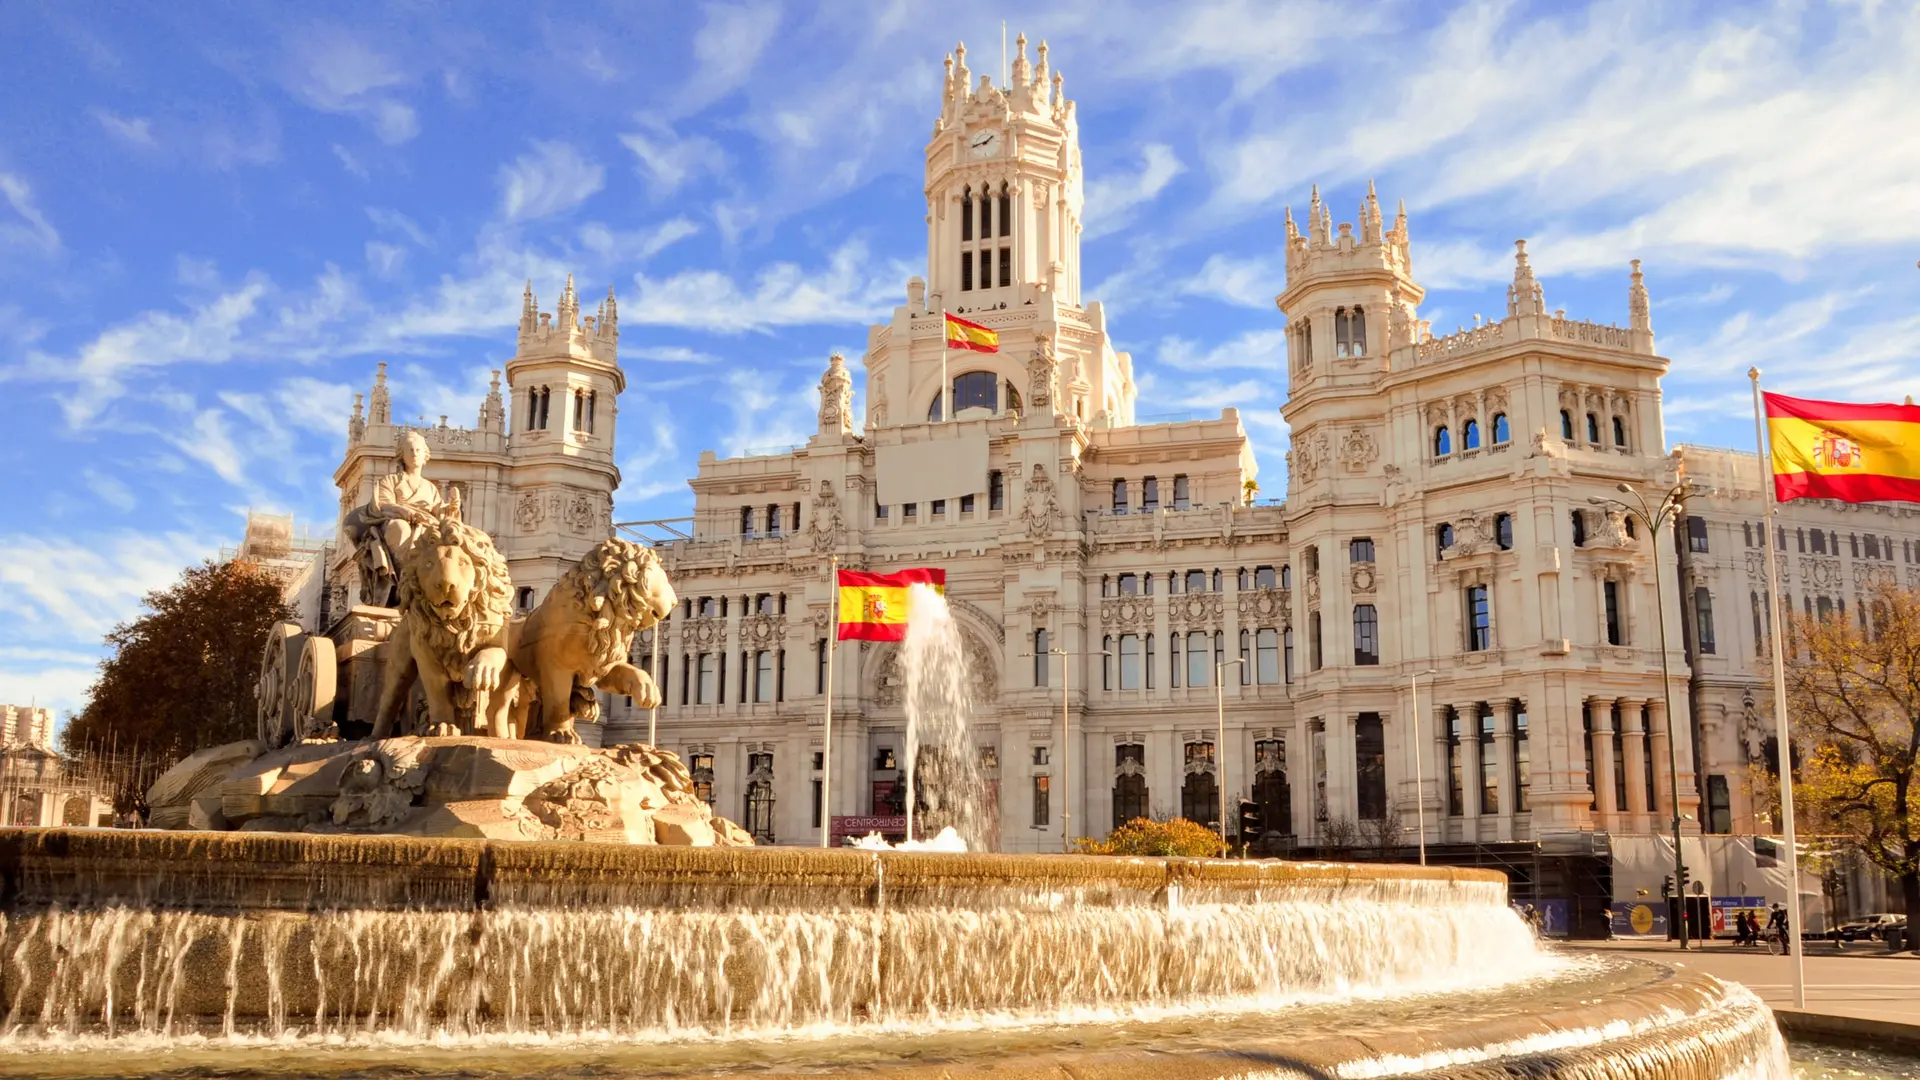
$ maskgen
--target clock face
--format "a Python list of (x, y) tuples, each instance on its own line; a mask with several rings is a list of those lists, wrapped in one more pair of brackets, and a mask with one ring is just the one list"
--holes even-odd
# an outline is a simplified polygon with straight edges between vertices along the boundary
[(998, 151), (999, 143), (998, 132), (986, 131), (974, 134), (969, 141), (969, 153), (976, 158), (984, 158), (992, 156)]

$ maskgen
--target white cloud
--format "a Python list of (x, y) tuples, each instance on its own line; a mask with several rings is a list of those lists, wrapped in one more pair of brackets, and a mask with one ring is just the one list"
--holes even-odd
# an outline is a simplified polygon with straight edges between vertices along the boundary
[(82, 478), (89, 490), (104, 503), (123, 512), (131, 511), (136, 506), (136, 499), (131, 489), (119, 479), (107, 475), (90, 466), (82, 469)]
[(555, 141), (534, 142), (534, 152), (520, 156), (499, 171), (499, 184), (502, 189), (502, 213), (508, 221), (522, 221), (546, 217), (575, 208), (600, 190), (604, 182), (604, 168), (586, 159), (569, 143)]
[(419, 225), (406, 215), (392, 209), (377, 207), (368, 207), (366, 212), (370, 221), (383, 231), (400, 233), (416, 245), (423, 248), (434, 248), (432, 240)]
[(682, 91), (678, 110), (683, 114), (695, 112), (735, 91), (745, 84), (759, 64), (760, 58), (779, 26), (780, 10), (772, 5), (715, 3), (706, 7), (706, 21), (694, 38), (693, 49), (696, 70)]
[(0, 533), (0, 581), (9, 597), (9, 616), (29, 627), (50, 631), (66, 641), (99, 637), (114, 623), (134, 615), (142, 595), (173, 582), (184, 566), (217, 553), (219, 542), (178, 533), (127, 531), (110, 535), (94, 545), (79, 543), (72, 537), (49, 537), (34, 533)]
[(767, 330), (772, 327), (870, 321), (890, 309), (895, 296), (905, 296), (902, 284), (911, 271), (903, 264), (891, 261), (879, 270), (870, 269), (866, 245), (854, 239), (835, 250), (824, 268), (807, 269), (793, 263), (779, 262), (762, 267), (751, 286), (744, 288), (728, 275), (716, 270), (688, 270), (660, 280), (637, 274), (638, 298), (622, 307), (622, 320), (727, 333)]
[(364, 244), (366, 261), (369, 269), (376, 276), (384, 278), (392, 277), (405, 261), (407, 249), (398, 245), (369, 240)]
[(647, 261), (664, 249), (699, 232), (699, 226), (685, 217), (676, 217), (652, 227), (625, 231), (619, 231), (599, 222), (591, 222), (581, 227), (579, 234), (581, 245), (612, 265)]
[(42, 213), (34, 199), (32, 188), (25, 179), (13, 173), (0, 172), (0, 193), (12, 210), (25, 224), (0, 220), (0, 245), (30, 247), (36, 248), (47, 254), (57, 253), (61, 246), (60, 234)]
[(680, 136), (668, 124), (642, 121), (645, 130), (621, 134), (620, 141), (636, 156), (639, 173), (656, 196), (671, 195), (690, 179), (703, 174), (721, 173), (727, 166), (727, 158), (720, 146), (712, 140), (701, 136)]
[(370, 172), (364, 164), (350, 150), (338, 143), (333, 143), (330, 148), (347, 173), (365, 182), (370, 179)]
[(88, 110), (98, 123), (111, 135), (127, 143), (144, 147), (154, 147), (156, 143), (150, 119), (141, 117), (123, 117), (102, 108)]
[(1170, 146), (1160, 143), (1149, 143), (1140, 148), (1140, 169), (1132, 173), (1112, 173), (1091, 179), (1086, 184), (1084, 220), (1088, 239), (1115, 231), (1127, 224), (1134, 209), (1155, 199), (1176, 176), (1186, 170)]
[(1259, 309), (1273, 309), (1275, 299), (1285, 287), (1285, 269), (1283, 260), (1262, 258), (1239, 258), (1217, 253), (1210, 256), (1196, 274), (1179, 287), (1182, 294), (1206, 297), (1230, 304)]
[[(1285, 328), (1247, 331), (1228, 341), (1204, 350), (1189, 339), (1169, 336), (1161, 341), (1155, 355), (1156, 363), (1182, 371), (1214, 371), (1224, 369), (1252, 369), (1277, 373), (1286, 372)], [(1260, 391), (1256, 389), (1251, 396), (1260, 396)]]
[(706, 365), (720, 362), (721, 357), (682, 346), (654, 346), (642, 348), (622, 350), (622, 361), (642, 360), (669, 364)]
[(412, 107), (399, 100), (395, 92), (412, 80), (391, 58), (357, 39), (336, 31), (319, 31), (302, 34), (293, 49), (288, 71), (289, 90), (311, 107), (325, 112), (358, 116), (370, 125), (379, 140), (392, 146), (406, 142), (418, 133), (418, 119)]

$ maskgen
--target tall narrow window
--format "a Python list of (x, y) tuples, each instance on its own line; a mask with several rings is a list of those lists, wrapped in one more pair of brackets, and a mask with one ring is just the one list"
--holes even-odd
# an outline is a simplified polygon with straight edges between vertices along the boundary
[(1112, 511), (1116, 514), (1125, 514), (1128, 510), (1128, 487), (1126, 479), (1115, 479), (1112, 483)]
[(1353, 356), (1363, 356), (1367, 354), (1366, 325), (1364, 309), (1355, 305), (1350, 314), (1351, 327), (1350, 336)]
[(1120, 744), (1115, 747), (1115, 778), (1113, 792), (1113, 822), (1117, 826), (1133, 820), (1150, 816), (1145, 767), (1145, 747), (1141, 743)]
[(1563, 409), (1559, 412), (1561, 423), (1562, 437), (1564, 441), (1572, 442), (1575, 437), (1574, 422), (1570, 411)]
[(1465, 813), (1463, 764), (1461, 751), (1462, 733), (1461, 726), (1462, 720), (1459, 710), (1449, 706), (1446, 713), (1447, 733), (1446, 751), (1448, 778), (1448, 815), (1461, 816)]
[(1125, 634), (1120, 636), (1120, 654), (1119, 658), (1121, 690), (1138, 690), (1141, 685), (1141, 640), (1138, 634)]
[(1601, 444), (1599, 422), (1596, 413), (1588, 412), (1585, 417), (1586, 425), (1587, 442), (1597, 447)]
[(817, 695), (824, 694), (827, 670), (827, 662), (829, 653), (827, 639), (819, 637), (816, 641), (816, 687), (814, 693)]
[(1342, 307), (1337, 309), (1334, 314), (1334, 319), (1336, 342), (1336, 356), (1342, 358), (1357, 355), (1353, 350), (1351, 340), (1351, 334), (1347, 309)]
[(706, 705), (715, 703), (718, 680), (716, 662), (717, 658), (715, 653), (700, 653), (698, 659), (698, 686), (696, 704)]
[(1694, 598), (1695, 604), (1696, 638), (1701, 653), (1707, 655), (1715, 655), (1716, 647), (1712, 604), (1710, 591), (1705, 587), (1695, 588)]
[(970, 241), (974, 238), (973, 205), (973, 196), (970, 186), (964, 190), (961, 205), (961, 241)]
[(1051, 663), (1049, 631), (1044, 626), (1033, 631), (1033, 686), (1043, 688), (1049, 686), (1049, 680)]
[(1707, 776), (1707, 806), (1705, 830), (1708, 834), (1731, 834), (1731, 819), (1730, 788), (1727, 776), (1715, 774)]
[(1368, 537), (1350, 539), (1350, 562), (1357, 564), (1372, 564), (1375, 560), (1374, 541)]
[(1697, 553), (1707, 553), (1709, 549), (1709, 543), (1707, 525), (1705, 519), (1695, 516), (1690, 516), (1686, 519), (1686, 532), (1690, 551)]
[(993, 217), (992, 212), (993, 208), (991, 198), (984, 190), (980, 203), (980, 234), (983, 239), (993, 237), (992, 223)]
[(740, 518), (740, 534), (743, 539), (752, 539), (754, 535), (754, 511), (751, 506), (741, 507)]
[(1252, 797), (1260, 808), (1264, 832), (1286, 836), (1292, 834), (1291, 798), (1286, 769), (1285, 743), (1279, 739), (1257, 741), (1255, 748), (1255, 777)]
[(961, 258), (961, 280), (960, 287), (962, 291), (971, 291), (973, 287), (973, 258), (971, 252), (963, 252)]
[(1478, 449), (1481, 443), (1480, 428), (1477, 420), (1469, 419), (1464, 422), (1462, 429), (1462, 448), (1469, 450)]
[(1611, 422), (1614, 445), (1618, 448), (1625, 449), (1627, 445), (1627, 436), (1625, 424), (1622, 417), (1614, 416)]
[(1281, 683), (1281, 676), (1279, 646), (1280, 634), (1273, 628), (1261, 628), (1256, 633), (1256, 663), (1257, 681), (1264, 685)]
[(1158, 481), (1156, 477), (1148, 476), (1142, 481), (1142, 512), (1152, 512), (1158, 509), (1159, 504)]
[(1173, 510), (1185, 510), (1190, 508), (1189, 479), (1186, 475), (1175, 475), (1173, 482)]
[(1354, 642), (1354, 664), (1362, 666), (1379, 665), (1379, 642), (1377, 608), (1371, 604), (1355, 605), (1353, 620)]
[(1450, 523), (1442, 523), (1435, 529), (1436, 559), (1444, 559), (1446, 550), (1452, 547), (1454, 543), (1454, 531)]
[(1200, 632), (1190, 632), (1185, 635), (1187, 664), (1186, 669), (1186, 685), (1190, 687), (1204, 687), (1211, 684), (1211, 673), (1212, 659), (1208, 635)]
[(1501, 550), (1511, 550), (1514, 546), (1513, 523), (1512, 515), (1507, 513), (1501, 513), (1496, 516), (1495, 523), (1496, 545)]
[(534, 430), (538, 428), (540, 397), (538, 388), (530, 388), (528, 396), (527, 430)]
[(1511, 441), (1510, 423), (1506, 413), (1495, 413), (1492, 424), (1492, 435), (1494, 444), (1498, 445), (1507, 443)]
[(1467, 648), (1471, 651), (1485, 651), (1491, 647), (1489, 586), (1476, 585), (1466, 588)]
[(979, 289), (987, 289), (993, 287), (992, 270), (993, 251), (989, 249), (983, 249), (978, 253), (979, 263)]
[(1576, 509), (1571, 511), (1572, 543), (1577, 547), (1584, 546), (1587, 538), (1586, 527), (1586, 519), (1583, 511)]
[(585, 391), (577, 388), (573, 393), (573, 404), (571, 428), (576, 432), (584, 430), (586, 409), (585, 402)]
[(998, 280), (999, 286), (1003, 288), (1011, 285), (1011, 248), (1002, 246), (998, 251), (998, 259), (999, 271)]
[(1032, 825), (1036, 828), (1044, 828), (1050, 824), (1050, 777), (1046, 775), (1037, 775), (1032, 778)]
[(1308, 620), (1309, 652), (1309, 659), (1310, 669), (1316, 671), (1320, 670), (1322, 665), (1320, 612), (1309, 612)]
[(991, 470), (988, 477), (989, 512), (1003, 511), (1005, 507), (1005, 491), (1004, 476), (1001, 470)]
[(1149, 633), (1144, 636), (1144, 657), (1143, 666), (1145, 687), (1150, 690), (1155, 687), (1155, 666), (1156, 662), (1155, 641), (1155, 634)]
[(1102, 638), (1101, 646), (1102, 690), (1113, 690), (1113, 679), (1114, 661), (1113, 638), (1109, 635)]
[(1182, 685), (1181, 674), (1184, 663), (1183, 644), (1184, 636), (1178, 632), (1174, 632), (1169, 635), (1169, 654), (1170, 662), (1169, 666), (1170, 686), (1177, 689)]
[(1500, 810), (1498, 799), (1498, 756), (1494, 753), (1495, 716), (1491, 708), (1484, 703), (1479, 706), (1479, 722), (1478, 726), (1480, 771), (1480, 813), (1485, 814), (1498, 814)]
[(776, 653), (772, 650), (761, 650), (755, 653), (754, 701), (758, 703), (772, 703), (776, 698)]
[(1620, 606), (1620, 582), (1613, 580), (1608, 580), (1603, 583), (1603, 591), (1605, 630), (1607, 644), (1617, 646), (1625, 644)]
[(998, 198), (999, 228), (999, 237), (1006, 237), (1010, 235), (1010, 222), (1011, 218), (1009, 189), (1003, 182)]
[(1750, 592), (1750, 600), (1752, 623), (1752, 633), (1756, 657), (1764, 657), (1766, 650), (1766, 641), (1761, 600), (1757, 592)]
[(777, 504), (772, 504), (766, 507), (767, 536), (776, 538), (780, 536), (782, 531), (781, 524), (781, 507)]
[(1374, 712), (1362, 712), (1355, 719), (1355, 738), (1356, 790), (1358, 817), (1365, 821), (1381, 820), (1387, 816), (1387, 788), (1383, 724), (1380, 715)]
[(586, 401), (587, 406), (585, 430), (589, 433), (595, 431), (595, 420), (597, 401), (597, 391), (588, 390)]
[(1528, 736), (1528, 718), (1525, 703), (1516, 701), (1514, 705), (1514, 748), (1513, 753), (1515, 802), (1514, 813), (1530, 813), (1530, 748)]
[(1445, 456), (1451, 453), (1452, 446), (1450, 433), (1448, 428), (1443, 425), (1436, 429), (1433, 442), (1435, 456)]

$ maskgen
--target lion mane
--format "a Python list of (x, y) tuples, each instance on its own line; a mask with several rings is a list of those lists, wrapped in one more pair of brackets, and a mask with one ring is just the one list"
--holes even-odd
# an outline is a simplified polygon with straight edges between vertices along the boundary
[[(448, 515), (425, 527), (413, 538), (402, 564), (399, 590), (405, 614), (409, 615), (417, 633), (424, 631), (425, 640), (432, 653), (450, 671), (460, 671), (469, 657), (504, 626), (511, 610), (511, 585), (507, 564), (485, 532)], [(424, 604), (419, 574), (435, 548), (457, 546), (466, 552), (475, 568), (476, 578), (466, 607), (447, 618)]]
[(584, 625), (588, 645), (596, 667), (595, 678), (626, 659), (633, 635), (651, 619), (648, 584), (658, 564), (655, 552), (643, 545), (615, 537), (601, 542), (564, 576), (557, 588), (569, 596)]

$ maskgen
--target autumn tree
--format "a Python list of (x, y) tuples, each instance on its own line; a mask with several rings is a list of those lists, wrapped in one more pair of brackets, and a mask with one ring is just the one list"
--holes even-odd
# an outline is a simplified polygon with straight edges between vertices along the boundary
[[(111, 654), (102, 661), (86, 707), (70, 720), (62, 735), (63, 750), (82, 762), (112, 762), (116, 773), (128, 776), (128, 790), (116, 793), (122, 811), (139, 802), (138, 778), (196, 749), (253, 737), (255, 730), (255, 685), (268, 632), (277, 621), (293, 617), (278, 582), (253, 561), (237, 560), (221, 564), (207, 563), (186, 569), (178, 582), (143, 598), (144, 613), (115, 627), (104, 637)], [(126, 768), (127, 762), (148, 763), (147, 767)]]
[(1169, 857), (1174, 856), (1201, 857), (1222, 855), (1226, 848), (1217, 832), (1184, 818), (1175, 818), (1164, 822), (1143, 818), (1136, 818), (1114, 829), (1104, 840), (1081, 839), (1077, 841), (1077, 850), (1086, 854)]
[(1799, 753), (1793, 796), (1807, 832), (1832, 836), (1899, 881), (1909, 926), (1920, 927), (1920, 593), (1882, 583), (1871, 591), (1866, 631), (1844, 618), (1794, 617), (1790, 640), (1794, 648), (1786, 669), (1788, 702)]

